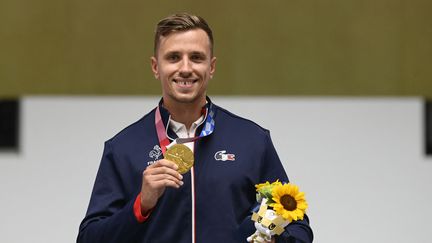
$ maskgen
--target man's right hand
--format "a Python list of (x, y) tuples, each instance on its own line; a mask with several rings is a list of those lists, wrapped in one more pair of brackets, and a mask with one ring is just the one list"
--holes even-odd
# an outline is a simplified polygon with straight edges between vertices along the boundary
[(148, 211), (154, 207), (160, 197), (164, 192), (166, 187), (178, 188), (183, 185), (183, 178), (181, 174), (177, 172), (178, 166), (174, 163), (166, 159), (162, 159), (147, 167), (143, 172), (141, 192), (141, 207), (142, 215), (146, 215)]

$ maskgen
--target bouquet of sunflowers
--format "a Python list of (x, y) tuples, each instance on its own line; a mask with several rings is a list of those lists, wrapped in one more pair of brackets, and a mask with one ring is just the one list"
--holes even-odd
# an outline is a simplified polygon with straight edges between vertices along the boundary
[(254, 234), (248, 237), (246, 241), (255, 243), (270, 242), (273, 235), (279, 235), (284, 231), (284, 227), (293, 221), (302, 220), (304, 217), (305, 212), (308, 206), (306, 201), (304, 192), (300, 192), (299, 187), (291, 183), (282, 183), (278, 180), (272, 183), (268, 182), (256, 185), (257, 196), (257, 200), (260, 205), (258, 212), (253, 212), (252, 219), (255, 223), (256, 230)]

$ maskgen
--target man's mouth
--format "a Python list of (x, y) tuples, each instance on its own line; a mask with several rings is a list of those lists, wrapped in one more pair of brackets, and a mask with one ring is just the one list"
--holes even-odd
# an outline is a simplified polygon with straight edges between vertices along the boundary
[(189, 86), (198, 81), (198, 79), (173, 79), (173, 81), (177, 84), (185, 86)]

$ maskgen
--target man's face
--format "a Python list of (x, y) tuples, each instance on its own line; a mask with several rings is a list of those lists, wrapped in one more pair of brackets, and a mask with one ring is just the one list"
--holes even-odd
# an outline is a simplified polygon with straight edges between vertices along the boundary
[(156, 56), (151, 58), (152, 70), (156, 78), (160, 80), (162, 85), (162, 92), (164, 101), (170, 104), (181, 103), (201, 103), (202, 106), (205, 102), (206, 92), (208, 81), (214, 75), (216, 58), (211, 56), (210, 41), (205, 31), (201, 29), (194, 29), (186, 31), (172, 33), (167, 36), (159, 38), (159, 47), (156, 53)]

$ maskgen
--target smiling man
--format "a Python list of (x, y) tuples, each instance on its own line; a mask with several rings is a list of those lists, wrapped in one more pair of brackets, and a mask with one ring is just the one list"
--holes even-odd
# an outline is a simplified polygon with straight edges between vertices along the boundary
[[(124, 129), (105, 143), (105, 148), (94, 186), (87, 213), (80, 226), (77, 242), (82, 243), (108, 242), (117, 243), (123, 242), (132, 243), (193, 243), (197, 242), (214, 243), (246, 242), (246, 238), (255, 232), (251, 217), (252, 211), (256, 206), (254, 185), (266, 181), (289, 181), (274, 148), (268, 131), (250, 121), (235, 115), (212, 103), (206, 93), (208, 83), (215, 73), (216, 59), (213, 54), (213, 34), (205, 20), (197, 16), (186, 14), (176, 14), (159, 21), (156, 29), (154, 55), (151, 59), (151, 67), (156, 79), (160, 80), (162, 88), (162, 98), (157, 107), (133, 124)], [(289, 224), (282, 235), (272, 240), (278, 242), (312, 242), (313, 237), (307, 216), (302, 220)]]
[[(165, 36), (161, 29), (159, 40), (156, 45), (154, 57), (151, 58), (152, 68), (155, 78), (160, 80), (162, 85), (163, 105), (171, 114), (175, 120), (184, 124), (188, 127), (201, 115), (201, 109), (206, 103), (206, 96), (207, 84), (212, 77), (215, 71), (216, 58), (212, 53), (212, 44), (207, 33), (203, 29), (198, 28), (185, 31), (179, 31)], [(210, 28), (209, 33), (211, 34)]]

